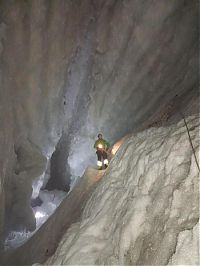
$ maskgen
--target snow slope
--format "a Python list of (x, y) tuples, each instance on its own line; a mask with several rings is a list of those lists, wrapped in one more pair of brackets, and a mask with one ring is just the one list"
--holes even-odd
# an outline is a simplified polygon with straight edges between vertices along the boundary
[[(54, 255), (44, 265), (164, 265), (169, 264), (198, 265), (199, 261), (198, 250), (198, 232), (199, 206), (198, 201), (199, 189), (198, 185), (199, 179), (198, 170), (183, 120), (177, 124), (166, 128), (152, 128), (132, 136), (122, 145), (112, 160), (106, 173), (88, 201), (81, 217), (81, 221), (72, 225), (63, 237)], [(199, 155), (199, 117), (192, 116), (187, 118), (188, 125), (193, 144), (197, 155)]]

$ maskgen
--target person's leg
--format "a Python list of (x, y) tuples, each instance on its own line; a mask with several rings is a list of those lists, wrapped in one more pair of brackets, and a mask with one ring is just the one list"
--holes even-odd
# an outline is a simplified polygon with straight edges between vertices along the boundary
[(108, 163), (107, 154), (104, 150), (102, 155), (104, 160), (105, 169), (106, 168), (108, 167)]
[(103, 169), (102, 168), (102, 161), (101, 160), (102, 156), (102, 152), (99, 150), (98, 149), (96, 153), (97, 155), (97, 165), (99, 170)]

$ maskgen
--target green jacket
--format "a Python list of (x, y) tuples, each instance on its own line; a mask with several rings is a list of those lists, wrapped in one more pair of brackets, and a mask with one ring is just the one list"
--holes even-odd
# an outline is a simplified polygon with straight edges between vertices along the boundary
[(99, 139), (95, 142), (94, 147), (96, 149), (97, 149), (99, 144), (101, 144), (103, 147), (103, 149), (107, 150), (110, 146), (109, 142), (105, 141), (107, 140), (101, 139)]

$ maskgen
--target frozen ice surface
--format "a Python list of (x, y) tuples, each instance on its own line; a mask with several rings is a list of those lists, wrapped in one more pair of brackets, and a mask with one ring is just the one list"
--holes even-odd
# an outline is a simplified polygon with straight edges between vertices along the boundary
[(199, 229), (199, 223), (197, 223), (195, 227), (193, 229), (180, 232), (180, 233), (178, 237), (178, 241), (175, 254), (173, 255), (171, 260), (169, 264), (176, 265), (199, 265), (199, 240), (200, 236)]
[(36, 220), (37, 229), (47, 220), (49, 216), (53, 214), (53, 213), (60, 204), (63, 199), (65, 198), (66, 194), (65, 192), (56, 190), (49, 191), (43, 190), (44, 191), (40, 191), (39, 196), (40, 198), (43, 202), (41, 206), (34, 207), (33, 209), (35, 214)]
[(70, 179), (71, 183), (70, 181), (70, 191), (68, 192), (72, 191), (75, 186), (79, 180), (81, 178), (78, 176), (71, 176)]
[(39, 228), (48, 218), (49, 216), (53, 214), (56, 209), (60, 204), (64, 198), (65, 198), (66, 194), (65, 192), (56, 190), (50, 191), (49, 191), (44, 190), (39, 192), (39, 196), (42, 201), (43, 202), (41, 206), (34, 207), (33, 210), (35, 215), (36, 221), (36, 230), (32, 232), (20, 231), (14, 231), (10, 232), (7, 238), (4, 243), (5, 249), (14, 248), (16, 248), (20, 246), (28, 240)]
[(20, 246), (27, 241), (27, 239), (31, 237), (34, 233), (35, 231), (34, 232), (18, 231), (11, 231), (6, 239), (4, 243), (4, 249), (6, 250), (12, 248), (16, 248)]
[[(54, 255), (44, 265), (155, 265), (180, 264), (199, 265), (198, 251), (199, 235), (198, 229), (199, 209), (199, 175), (197, 167), (184, 123), (182, 121), (176, 125), (164, 128), (151, 128), (128, 138), (120, 148), (111, 162), (104, 176), (89, 199), (83, 212), (80, 222), (72, 225), (64, 235)], [(197, 157), (199, 159), (199, 117), (187, 117), (188, 128), (192, 128), (190, 133)]]

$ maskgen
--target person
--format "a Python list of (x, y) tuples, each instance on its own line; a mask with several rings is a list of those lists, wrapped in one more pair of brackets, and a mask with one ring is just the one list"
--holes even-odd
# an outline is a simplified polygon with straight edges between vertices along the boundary
[(107, 142), (107, 141), (103, 139), (103, 135), (100, 132), (98, 135), (98, 140), (95, 141), (94, 148), (96, 149), (97, 159), (97, 165), (99, 170), (102, 170), (103, 168), (103, 166), (102, 159), (103, 161), (106, 169), (108, 165), (108, 160), (107, 156), (108, 150), (110, 146), (109, 142)]

